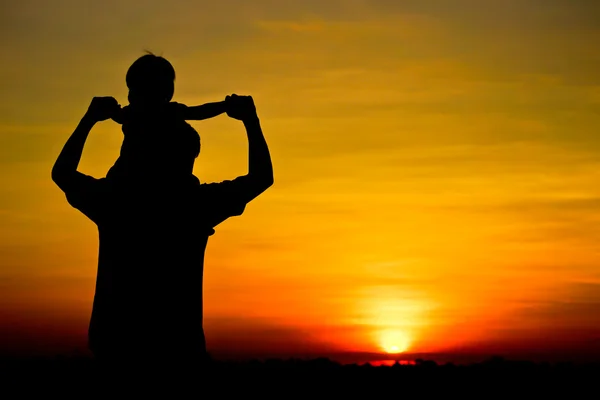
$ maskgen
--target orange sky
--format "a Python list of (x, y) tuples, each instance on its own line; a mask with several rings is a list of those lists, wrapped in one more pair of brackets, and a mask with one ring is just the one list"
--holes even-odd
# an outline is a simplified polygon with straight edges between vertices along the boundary
[[(0, 348), (64, 348), (83, 347), (94, 289), (97, 255), (97, 232), (94, 225), (69, 205), (50, 179), (50, 167), (93, 96), (112, 95), (126, 105), (125, 71), (146, 48), (171, 60), (177, 72), (175, 100), (191, 105), (220, 100), (229, 93), (253, 94), (273, 159), (277, 184), (248, 206), (244, 215), (224, 222), (208, 243), (205, 278), (205, 323), (209, 350), (266, 353), (405, 350), (413, 352), (464, 351), (471, 349), (564, 350), (600, 348), (600, 187), (600, 53), (600, 6), (585, 0), (506, 0), (502, 1), (444, 0), (170, 1), (23, 0), (0, 6), (2, 97), (0, 101)], [(204, 146), (194, 172), (204, 181), (226, 180), (247, 172), (247, 146), (242, 124), (223, 116), (195, 124)], [(119, 125), (106, 121), (93, 130), (83, 156), (81, 171), (102, 177), (117, 157), (122, 136)]]

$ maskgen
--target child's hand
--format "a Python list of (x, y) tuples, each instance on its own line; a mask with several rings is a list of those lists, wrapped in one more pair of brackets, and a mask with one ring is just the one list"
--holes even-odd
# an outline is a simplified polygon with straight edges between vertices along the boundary
[(112, 97), (94, 97), (87, 111), (86, 115), (96, 122), (104, 121), (118, 114), (121, 108), (116, 99)]

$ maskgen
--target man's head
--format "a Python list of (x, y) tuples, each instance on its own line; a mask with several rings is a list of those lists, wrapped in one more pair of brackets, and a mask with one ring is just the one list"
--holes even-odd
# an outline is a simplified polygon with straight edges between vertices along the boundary
[(200, 152), (200, 137), (196, 130), (189, 124), (184, 121), (180, 121), (173, 124), (157, 124), (152, 129), (156, 129), (155, 134), (149, 134), (154, 139), (148, 140), (143, 140), (143, 143), (138, 150), (147, 161), (141, 163), (146, 171), (151, 171), (155, 174), (170, 176), (184, 176), (193, 172), (194, 163)]
[(184, 121), (176, 124), (175, 131), (172, 136), (175, 139), (170, 143), (164, 143), (169, 150), (168, 152), (170, 156), (167, 161), (170, 164), (174, 171), (178, 171), (183, 174), (192, 173), (195, 161), (199, 155), (201, 146), (200, 137), (196, 130), (186, 122)]
[(129, 89), (129, 103), (159, 103), (171, 101), (174, 91), (175, 72), (173, 66), (165, 58), (148, 53), (135, 61), (130, 67), (126, 76), (126, 82)]

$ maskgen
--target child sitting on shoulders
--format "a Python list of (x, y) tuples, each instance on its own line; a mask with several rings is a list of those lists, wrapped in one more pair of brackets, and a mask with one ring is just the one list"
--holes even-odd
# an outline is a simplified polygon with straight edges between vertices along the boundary
[(120, 109), (111, 119), (121, 124), (124, 137), (119, 157), (107, 173), (107, 179), (115, 182), (127, 184), (146, 178), (154, 180), (163, 177), (169, 180), (180, 178), (181, 166), (177, 164), (182, 160), (190, 160), (181, 152), (191, 152), (196, 158), (200, 150), (200, 139), (198, 133), (185, 121), (192, 120), (202, 120), (214, 117), (227, 112), (228, 100), (195, 106), (189, 106), (171, 101), (174, 93), (175, 70), (166, 59), (149, 53), (139, 58), (132, 64), (127, 73), (126, 80), (129, 91), (128, 99), (130, 104)]

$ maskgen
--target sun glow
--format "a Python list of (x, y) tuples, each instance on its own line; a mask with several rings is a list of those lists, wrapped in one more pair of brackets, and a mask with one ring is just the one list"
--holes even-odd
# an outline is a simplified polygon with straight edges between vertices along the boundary
[(410, 345), (410, 341), (408, 337), (404, 332), (395, 330), (388, 330), (381, 333), (380, 339), (380, 343), (381, 347), (386, 353), (393, 354), (397, 354), (402, 353), (407, 351)]

